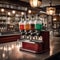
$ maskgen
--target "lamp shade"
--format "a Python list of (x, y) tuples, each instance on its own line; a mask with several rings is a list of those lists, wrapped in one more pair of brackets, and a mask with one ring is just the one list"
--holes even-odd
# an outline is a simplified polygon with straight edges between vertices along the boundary
[(30, 0), (30, 3), (31, 7), (40, 7), (41, 3), (41, 1), (39, 0)]
[(46, 13), (49, 15), (54, 15), (56, 12), (56, 8), (49, 6), (51, 7), (47, 7), (46, 9)]

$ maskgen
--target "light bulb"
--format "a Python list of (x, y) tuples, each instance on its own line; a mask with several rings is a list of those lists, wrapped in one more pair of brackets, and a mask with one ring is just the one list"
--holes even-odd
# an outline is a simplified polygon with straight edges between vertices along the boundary
[(58, 19), (54, 18), (53, 17), (53, 21), (56, 21)]
[(1, 9), (1, 12), (4, 12), (4, 9)]
[(2, 56), (4, 59), (6, 57), (5, 53), (3, 53)]
[(49, 13), (50, 14), (52, 15), (53, 14), (53, 10), (50, 10)]
[(13, 10), (12, 13), (15, 14), (16, 12), (17, 11)]
[(8, 11), (8, 15), (11, 15), (10, 11), (9, 13)]
[(24, 15), (24, 12), (21, 12), (21, 15)]
[(31, 10), (29, 10), (28, 13), (31, 13)]

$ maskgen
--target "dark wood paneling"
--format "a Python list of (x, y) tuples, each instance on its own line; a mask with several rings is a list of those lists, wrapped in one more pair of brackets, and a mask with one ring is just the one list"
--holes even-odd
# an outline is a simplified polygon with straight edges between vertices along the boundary
[(4, 43), (16, 41), (19, 39), (20, 39), (20, 35), (12, 35), (8, 36), (0, 36), (0, 43)]

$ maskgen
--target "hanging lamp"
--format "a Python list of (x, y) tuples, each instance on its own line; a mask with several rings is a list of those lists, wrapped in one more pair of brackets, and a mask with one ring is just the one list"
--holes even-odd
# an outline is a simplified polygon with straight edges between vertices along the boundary
[(42, 2), (42, 0), (30, 0), (30, 3), (31, 7), (34, 7), (32, 8), (36, 7), (40, 7), (40, 6)]
[(46, 8), (46, 13), (49, 15), (54, 15), (56, 12), (56, 8), (52, 6), (52, 0), (50, 0), (50, 6)]

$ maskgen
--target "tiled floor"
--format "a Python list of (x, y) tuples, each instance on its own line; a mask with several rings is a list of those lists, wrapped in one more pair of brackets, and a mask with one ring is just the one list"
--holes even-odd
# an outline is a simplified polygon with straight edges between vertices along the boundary
[(60, 51), (60, 37), (53, 37), (51, 34), (50, 39), (50, 52), (48, 52), (40, 54), (35, 54), (27, 52), (20, 51), (21, 43), (21, 41), (14, 42), (8, 43), (0, 44), (0, 60), (43, 60), (49, 56), (56, 53)]

